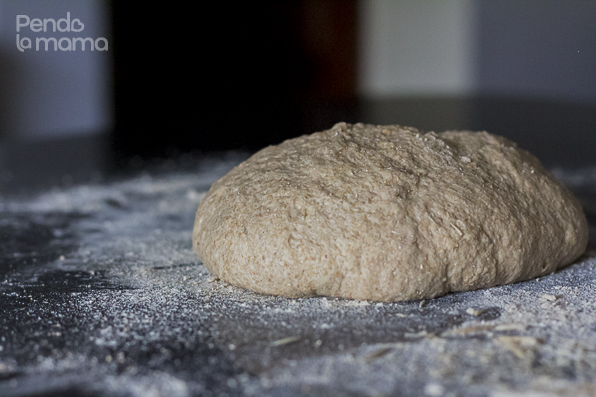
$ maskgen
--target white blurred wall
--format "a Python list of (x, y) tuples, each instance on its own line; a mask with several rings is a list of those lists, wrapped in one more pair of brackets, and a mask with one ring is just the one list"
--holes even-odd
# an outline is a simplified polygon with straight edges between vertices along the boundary
[(474, 65), (476, 54), (474, 0), (360, 0), (359, 16), (360, 37), (359, 42), (359, 94), (365, 98), (418, 95), (457, 95), (466, 94), (474, 89)]

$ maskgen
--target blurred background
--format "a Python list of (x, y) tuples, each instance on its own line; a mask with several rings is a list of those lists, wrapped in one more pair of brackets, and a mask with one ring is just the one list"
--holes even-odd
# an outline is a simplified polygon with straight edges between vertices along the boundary
[[(211, 4), (188, 8), (168, 2), (140, 6), (132, 2), (92, 0), (0, 0), (0, 194), (24, 186), (60, 186), (96, 180), (127, 169), (141, 169), (153, 161), (193, 159), (228, 150), (252, 151), (299, 135), (325, 129), (340, 121), (410, 125), (424, 130), (473, 129), (504, 135), (539, 157), (547, 166), (574, 168), (593, 165), (596, 146), (596, 0), (307, 0)], [(31, 19), (66, 18), (68, 14), (85, 24), (82, 32), (34, 31), (28, 26), (16, 31), (17, 15), (26, 15)], [(105, 38), (108, 44), (104, 51), (77, 48), (73, 51), (35, 49), (36, 38)], [(19, 51), (16, 36), (31, 38), (34, 48)]]

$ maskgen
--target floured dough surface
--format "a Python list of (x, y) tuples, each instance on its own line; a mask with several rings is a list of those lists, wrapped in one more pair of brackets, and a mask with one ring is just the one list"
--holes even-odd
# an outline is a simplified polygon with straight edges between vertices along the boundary
[(292, 297), (318, 295), (385, 301), (406, 300), (435, 297), (450, 292), (495, 286), (547, 274), (570, 263), (585, 251), (588, 236), (587, 223), (580, 204), (566, 188), (544, 169), (536, 158), (507, 139), (484, 132), (450, 131), (439, 133), (423, 133), (413, 128), (339, 123), (329, 130), (293, 139), (263, 149), (235, 168), (214, 184), (198, 208), (193, 231), (193, 249), (211, 272), (229, 283), (259, 292)]

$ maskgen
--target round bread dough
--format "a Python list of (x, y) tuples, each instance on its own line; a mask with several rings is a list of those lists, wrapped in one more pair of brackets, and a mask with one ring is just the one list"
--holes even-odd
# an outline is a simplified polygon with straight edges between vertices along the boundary
[(515, 282), (550, 273), (579, 257), (586, 249), (588, 233), (586, 220), (578, 200), (541, 165), (536, 158), (507, 139), (484, 132), (455, 131), (423, 133), (410, 127), (339, 123), (329, 130), (293, 139), (263, 149), (235, 168), (213, 185), (198, 207), (193, 232), (193, 247), (199, 258), (214, 275), (234, 285), (263, 293), (295, 297), (318, 295), (381, 301), (396, 301), (436, 297), (452, 291), (470, 290)]

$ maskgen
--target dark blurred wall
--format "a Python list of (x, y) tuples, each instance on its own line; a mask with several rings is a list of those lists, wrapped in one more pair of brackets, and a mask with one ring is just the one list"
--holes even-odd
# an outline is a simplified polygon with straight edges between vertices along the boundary
[(507, 136), (534, 153), (549, 165), (578, 166), (594, 163), (593, 158), (596, 151), (596, 1), (574, 0), (552, 0), (543, 2), (532, 0), (485, 0), (477, 2), (477, 19), (482, 22), (477, 25), (478, 55), (476, 74), (478, 97), (473, 104), (473, 126)]
[(116, 126), (112, 139), (116, 163), (123, 163), (135, 155), (143, 158), (171, 156), (181, 152), (238, 149), (253, 150), (302, 134), (329, 127), (339, 120), (355, 121), (356, 41), (356, 1), (299, 1), (220, 3), (188, 8), (161, 3), (157, 6), (139, 6), (134, 2), (112, 1)]

